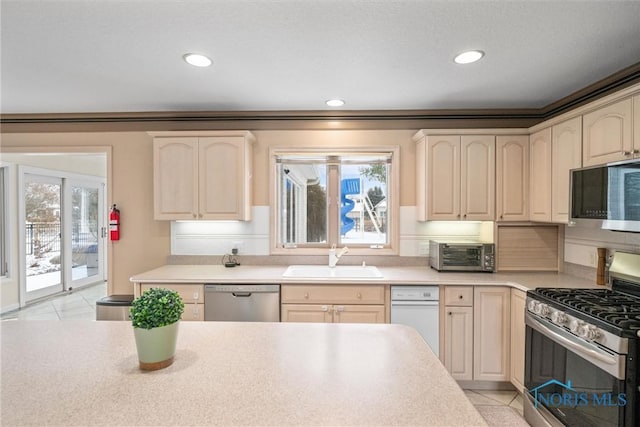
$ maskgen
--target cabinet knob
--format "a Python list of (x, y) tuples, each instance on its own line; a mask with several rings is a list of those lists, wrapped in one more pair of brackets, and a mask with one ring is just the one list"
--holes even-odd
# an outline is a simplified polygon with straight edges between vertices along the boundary
[(324, 305), (321, 307), (321, 309), (323, 312), (327, 312), (328, 310), (328, 306)]
[(622, 154), (625, 156), (629, 156), (633, 154), (635, 152), (631, 151), (622, 151)]
[(503, 219), (503, 215), (500, 215), (500, 219)]
[(457, 214), (457, 218), (460, 218), (461, 215), (459, 214)]
[(308, 299), (309, 298), (309, 294), (307, 293), (305, 293), (304, 296), (305, 299)]
[(463, 217), (466, 218), (467, 216), (467, 214), (464, 214)]
[(632, 150), (632, 153), (635, 154), (640, 154), (640, 149), (636, 149)]
[(459, 295), (459, 299), (463, 299), (463, 295)]
[(452, 312), (448, 312), (448, 315), (452, 315)]
[(197, 216), (194, 212), (192, 215), (193, 218), (197, 218)]
[(362, 298), (362, 296), (360, 292), (357, 293), (357, 298), (360, 299)]

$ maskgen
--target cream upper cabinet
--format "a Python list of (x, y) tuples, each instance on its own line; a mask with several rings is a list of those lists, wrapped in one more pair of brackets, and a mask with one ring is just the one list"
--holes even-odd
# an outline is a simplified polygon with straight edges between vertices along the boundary
[(529, 215), (531, 221), (535, 221), (550, 222), (551, 221), (552, 163), (552, 147), (551, 128), (547, 128), (530, 135), (530, 179), (529, 194), (530, 206)]
[(633, 96), (633, 141), (634, 139), (633, 150), (634, 158), (640, 158), (640, 95)]
[(182, 137), (168, 138), (155, 139), (153, 144), (154, 166), (154, 218), (158, 220), (169, 219), (179, 219), (188, 220), (197, 218), (198, 208), (198, 145), (197, 138)]
[(529, 221), (529, 137), (525, 134), (515, 136), (496, 136), (496, 221)]
[(426, 135), (417, 142), (417, 190), (418, 220), (494, 220), (495, 214), (495, 137), (488, 135), (475, 136), (467, 135)]
[(474, 380), (501, 381), (510, 381), (510, 287), (478, 286), (474, 288), (474, 376)]
[(203, 136), (163, 136), (154, 138), (154, 218), (161, 220), (185, 220), (194, 219), (217, 220), (249, 220), (251, 211), (252, 150), (253, 137), (249, 132), (214, 134)]
[(460, 193), (461, 197), (460, 212), (464, 220), (494, 221), (495, 217), (495, 137), (487, 135), (477, 136), (464, 135), (461, 140), (461, 170)]
[(513, 287), (511, 290), (511, 328), (510, 351), (510, 369), (511, 367), (510, 377), (511, 383), (515, 386), (518, 391), (522, 393), (524, 388), (525, 362), (525, 322), (524, 318), (525, 314), (526, 297), (526, 293)]
[(602, 164), (610, 162), (631, 159), (634, 155), (638, 156), (640, 147), (633, 147), (632, 132), (632, 99), (628, 98), (583, 115), (583, 167)]
[(428, 136), (426, 161), (427, 179), (426, 189), (427, 193), (427, 220), (453, 220), (460, 219), (460, 136), (443, 135), (445, 136)]
[(552, 168), (551, 179), (551, 222), (558, 223), (568, 223), (569, 219), (570, 191), (570, 169), (582, 167), (582, 117), (577, 117), (553, 126), (552, 131), (552, 159), (551, 164)]

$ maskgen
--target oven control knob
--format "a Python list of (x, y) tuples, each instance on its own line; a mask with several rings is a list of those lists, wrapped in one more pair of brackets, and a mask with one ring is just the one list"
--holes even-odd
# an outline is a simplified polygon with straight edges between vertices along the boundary
[(548, 315), (549, 311), (550, 311), (548, 305), (543, 303), (538, 303), (534, 308), (534, 312), (539, 315), (544, 316)]
[(580, 328), (584, 323), (582, 320), (574, 319), (570, 322), (569, 326), (570, 330), (575, 334), (578, 334)]
[(536, 307), (540, 304), (538, 301), (534, 300), (530, 300), (527, 305), (528, 310), (532, 312), (534, 312), (536, 311)]
[(555, 311), (551, 314), (551, 318), (552, 322), (559, 325), (563, 325), (567, 320), (567, 316), (564, 312), (560, 311)]
[(595, 340), (600, 337), (601, 333), (600, 333), (599, 329), (594, 326), (584, 324), (579, 327), (578, 331), (578, 335), (583, 338), (589, 340)]

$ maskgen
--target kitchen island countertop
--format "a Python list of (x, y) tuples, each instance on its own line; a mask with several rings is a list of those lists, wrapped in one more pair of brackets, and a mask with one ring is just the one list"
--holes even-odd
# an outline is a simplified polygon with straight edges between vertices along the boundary
[(202, 322), (181, 322), (174, 365), (159, 371), (145, 372), (139, 371), (132, 329), (129, 322), (45, 321), (4, 321), (2, 325), (2, 409), (1, 422), (2, 426), (47, 425), (83, 426), (94, 425), (154, 425), (297, 425), (486, 425), (483, 419), (415, 330), (399, 325)]
[(276, 284), (299, 283), (319, 284), (326, 283), (342, 283), (347, 284), (364, 283), (423, 285), (500, 285), (513, 287), (525, 291), (539, 287), (597, 288), (595, 279), (589, 280), (561, 273), (549, 272), (470, 273), (462, 272), (439, 272), (427, 267), (378, 267), (383, 277), (379, 278), (347, 279), (284, 278), (283, 274), (287, 268), (286, 266), (269, 266), (247, 265), (231, 268), (226, 268), (220, 265), (172, 265), (164, 266), (132, 276), (130, 280), (135, 283), (240, 283), (272, 283)]

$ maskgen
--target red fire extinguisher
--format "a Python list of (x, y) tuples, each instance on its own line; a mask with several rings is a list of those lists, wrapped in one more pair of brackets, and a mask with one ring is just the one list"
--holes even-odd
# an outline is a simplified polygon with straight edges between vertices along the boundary
[(116, 208), (116, 204), (113, 204), (110, 212), (109, 219), (110, 238), (112, 241), (116, 241), (120, 239), (120, 211)]

